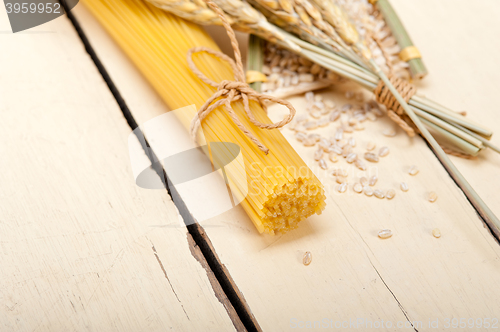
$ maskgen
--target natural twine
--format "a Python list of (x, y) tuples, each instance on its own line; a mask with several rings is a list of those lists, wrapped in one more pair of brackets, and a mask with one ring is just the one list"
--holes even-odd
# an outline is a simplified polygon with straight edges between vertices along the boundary
[[(414, 128), (407, 123), (403, 118), (404, 114), (404, 109), (386, 86), (381, 79), (374, 92), (377, 102), (386, 106), (387, 110), (387, 116), (395, 122), (411, 137), (415, 136), (416, 133)], [(416, 88), (411, 84), (393, 75), (389, 75), (388, 79), (407, 103), (416, 92)]]
[[(283, 127), (292, 120), (296, 112), (293, 106), (288, 101), (267, 95), (261, 94), (250, 88), (246, 82), (238, 43), (234, 32), (221, 9), (215, 3), (210, 0), (204, 0), (208, 5), (220, 18), (230, 40), (235, 56), (236, 62), (226, 55), (222, 53), (203, 46), (193, 48), (188, 51), (187, 59), (190, 70), (201, 79), (205, 83), (217, 88), (217, 90), (205, 103), (199, 110), (197, 116), (192, 120), (190, 130), (194, 138), (203, 120), (214, 110), (218, 107), (224, 105), (224, 108), (238, 128), (255, 144), (266, 154), (269, 154), (269, 149), (259, 141), (251, 131), (243, 125), (231, 106), (232, 102), (242, 99), (243, 103), (244, 109), (251, 123), (262, 129), (274, 129)], [(219, 83), (212, 81), (199, 70), (194, 63), (192, 58), (193, 54), (198, 52), (205, 52), (229, 63), (234, 73), (234, 81), (224, 80)], [(279, 122), (270, 124), (261, 123), (254, 116), (249, 106), (249, 99), (257, 101), (266, 113), (268, 111), (264, 101), (274, 102), (286, 106), (290, 111), (289, 115)]]

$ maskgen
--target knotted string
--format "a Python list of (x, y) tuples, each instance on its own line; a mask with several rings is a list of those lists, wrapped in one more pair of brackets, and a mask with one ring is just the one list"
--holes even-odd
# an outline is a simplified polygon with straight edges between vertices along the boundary
[[(216, 108), (223, 105), (225, 110), (239, 129), (255, 144), (266, 154), (269, 154), (269, 149), (259, 141), (251, 131), (244, 126), (232, 108), (230, 103), (242, 99), (245, 112), (252, 124), (262, 129), (273, 129), (280, 128), (289, 123), (294, 117), (296, 112), (293, 106), (287, 101), (271, 96), (261, 94), (250, 88), (246, 82), (238, 43), (234, 32), (221, 9), (215, 3), (210, 0), (204, 0), (212, 10), (217, 13), (220, 18), (230, 40), (235, 56), (236, 62), (226, 55), (220, 52), (211, 49), (207, 47), (196, 47), (189, 50), (187, 56), (188, 65), (192, 72), (204, 82), (218, 89), (205, 103), (199, 110), (197, 116), (192, 120), (190, 130), (194, 138), (203, 120)], [(192, 58), (193, 53), (204, 52), (211, 54), (220, 59), (230, 64), (234, 74), (234, 81), (224, 80), (219, 83), (212, 81), (199, 70), (194, 63)], [(263, 123), (258, 121), (253, 114), (249, 106), (250, 99), (258, 102), (265, 112), (267, 112), (266, 101), (274, 102), (286, 106), (290, 111), (289, 115), (279, 122), (270, 124)]]

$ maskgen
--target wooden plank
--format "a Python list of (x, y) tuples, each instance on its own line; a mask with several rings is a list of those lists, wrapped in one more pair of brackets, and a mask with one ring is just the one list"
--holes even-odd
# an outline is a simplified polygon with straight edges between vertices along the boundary
[[(218, 254), (251, 307), (253, 313), (264, 330), (290, 330), (308, 322), (318, 321), (328, 326), (348, 324), (363, 330), (380, 330), (383, 319), (387, 331), (387, 324), (408, 326), (420, 330), (428, 330), (430, 321), (438, 323), (436, 330), (445, 330), (448, 318), (494, 318), (497, 313), (497, 301), (500, 291), (493, 286), (500, 278), (499, 247), (478, 218), (476, 213), (428, 148), (420, 138), (409, 139), (400, 130), (395, 138), (384, 137), (380, 132), (394, 125), (387, 118), (373, 123), (366, 123), (367, 130), (356, 134), (360, 152), (369, 140), (374, 140), (379, 146), (388, 145), (392, 153), (369, 171), (378, 173), (380, 180), (377, 186), (383, 189), (397, 187), (400, 181), (409, 182), (410, 190), (407, 194), (397, 190), (397, 197), (391, 201), (370, 198), (352, 193), (339, 194), (334, 191), (335, 182), (310, 162), (328, 189), (328, 206), (323, 215), (311, 218), (303, 223), (299, 229), (282, 236), (260, 236), (242, 210), (237, 208), (209, 221), (210, 226), (217, 225), (222, 227), (205, 227), (206, 232)], [(81, 7), (77, 13), (100, 56), (124, 95), (128, 97), (135, 117), (143, 122), (161, 114), (161, 110), (150, 111), (149, 105), (157, 105), (140, 76), (92, 18)], [(284, 132), (306, 161), (312, 161), (313, 149), (304, 148), (295, 141), (290, 130)], [(324, 92), (325, 96), (339, 103), (345, 102), (342, 89), (354, 89), (351, 85)], [(390, 240), (380, 240), (376, 233), (383, 228), (390, 228), (395, 234)], [(300, 261), (305, 251), (312, 251), (313, 263), (306, 267)], [(405, 172), (411, 164), (417, 164), (421, 171), (417, 177), (411, 177)], [(439, 193), (438, 201), (432, 205), (426, 199), (426, 195), (431, 189)], [(291, 98), (299, 112), (304, 112), (304, 99)], [(438, 227), (444, 235), (439, 240), (431, 236), (431, 229)], [(282, 117), (282, 110), (274, 108), (269, 112), (277, 119)], [(356, 176), (360, 175), (354, 168), (338, 163)], [(335, 128), (322, 129), (324, 135), (331, 134)], [(429, 1), (425, 10), (430, 12), (433, 7)], [(453, 15), (453, 7), (450, 6), (448, 15)], [(143, 99), (136, 91), (145, 92)], [(411, 30), (412, 37), (420, 32)], [(426, 23), (438, 25), (441, 21)]]
[[(67, 18), (63, 17), (24, 33), (0, 35), (2, 46), (0, 76), (1, 145), (0, 176), (1, 218), (0, 263), (2, 270), (0, 281), (0, 329), (4, 331), (97, 331), (234, 330), (233, 324), (224, 306), (232, 310), (214, 277), (210, 281), (205, 270), (190, 252), (198, 249), (188, 243), (186, 227), (182, 227), (175, 207), (164, 190), (146, 190), (135, 185), (128, 156), (127, 139), (131, 131), (120, 110)], [(9, 30), (6, 14), (2, 11), (0, 30)], [(234, 325), (243, 329), (233, 311)]]

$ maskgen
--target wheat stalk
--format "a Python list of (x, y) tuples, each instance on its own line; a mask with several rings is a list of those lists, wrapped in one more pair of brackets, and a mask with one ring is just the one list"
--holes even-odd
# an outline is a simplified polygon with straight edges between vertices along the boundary
[[(240, 0), (216, 0), (224, 8), (236, 27), (253, 33), (278, 44), (338, 74), (356, 81), (371, 90), (377, 85), (376, 73), (379, 67), (368, 70), (360, 68), (359, 57), (352, 56), (354, 53), (348, 44), (361, 53), (368, 63), (373, 60), (370, 52), (357, 30), (351, 23), (341, 7), (327, 0), (290, 0), (253, 0), (264, 15), (274, 22), (291, 30), (303, 39), (299, 39), (268, 22), (264, 16), (246, 3)], [(163, 8), (189, 20), (205, 24), (217, 23), (202, 0), (183, 0), (179, 1), (159, 0), (148, 0)], [(410, 101), (411, 105), (435, 116), (449, 123), (456, 124), (469, 129), (485, 137), (491, 136), (491, 131), (464, 118), (453, 116), (453, 112), (424, 98), (414, 96)], [(331, 38), (317, 27), (322, 25), (327, 20), (336, 24), (329, 27), (334, 30), (335, 34), (330, 32)], [(336, 47), (329, 47), (323, 41), (328, 41)], [(318, 14), (325, 16), (324, 21)], [(333, 40), (340, 40), (339, 44)], [(339, 53), (342, 57), (335, 55)]]

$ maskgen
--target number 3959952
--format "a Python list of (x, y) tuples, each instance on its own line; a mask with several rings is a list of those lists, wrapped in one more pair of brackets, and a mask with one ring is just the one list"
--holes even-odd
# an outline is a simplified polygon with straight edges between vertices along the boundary
[(48, 13), (61, 14), (61, 7), (59, 3), (37, 3), (31, 2), (33, 3), (7, 3), (5, 4), (8, 14), (13, 13), (33, 13), (31, 14), (38, 13)]

